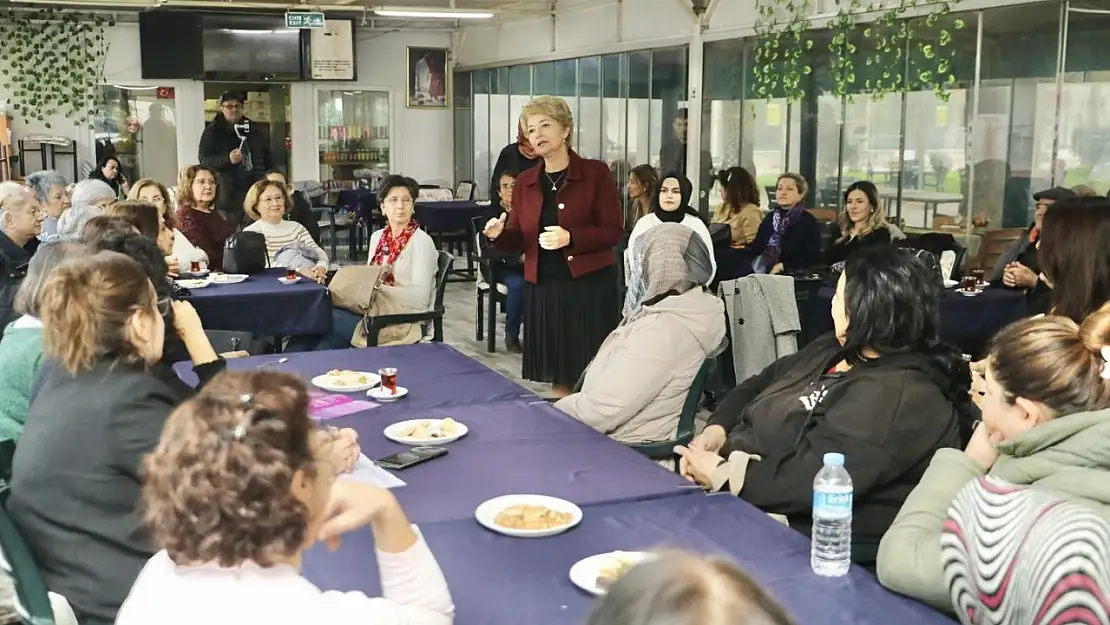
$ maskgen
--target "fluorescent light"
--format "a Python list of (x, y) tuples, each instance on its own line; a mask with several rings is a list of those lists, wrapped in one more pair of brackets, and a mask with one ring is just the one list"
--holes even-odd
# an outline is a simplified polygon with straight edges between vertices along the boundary
[(391, 7), (384, 6), (371, 9), (375, 14), (381, 17), (410, 18), (466, 19), (488, 19), (494, 16), (493, 12), (453, 9), (425, 9), (409, 7)]

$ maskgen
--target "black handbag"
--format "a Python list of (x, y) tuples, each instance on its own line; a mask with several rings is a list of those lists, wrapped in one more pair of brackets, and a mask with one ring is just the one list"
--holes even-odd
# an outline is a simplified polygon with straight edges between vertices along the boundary
[(233, 233), (226, 241), (223, 260), (223, 269), (226, 273), (241, 274), (251, 274), (258, 273), (266, 269), (268, 265), (268, 259), (265, 236), (260, 233), (244, 231)]

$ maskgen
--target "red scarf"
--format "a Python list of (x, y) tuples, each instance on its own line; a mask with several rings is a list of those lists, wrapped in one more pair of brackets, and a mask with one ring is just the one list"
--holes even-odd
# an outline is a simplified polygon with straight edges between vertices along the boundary
[(377, 266), (385, 266), (389, 267), (383, 280), (384, 284), (394, 285), (395, 281), (392, 268), (400, 255), (407, 245), (419, 226), (415, 220), (411, 220), (397, 237), (394, 237), (392, 228), (387, 225), (381, 237), (369, 264)]

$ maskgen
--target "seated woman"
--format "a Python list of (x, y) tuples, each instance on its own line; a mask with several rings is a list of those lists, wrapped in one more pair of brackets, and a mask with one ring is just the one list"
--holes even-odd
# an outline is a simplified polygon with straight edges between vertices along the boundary
[(128, 194), (128, 200), (139, 200), (157, 207), (172, 234), (172, 251), (167, 253), (176, 258), (179, 264), (186, 269), (190, 268), (193, 262), (199, 262), (202, 268), (207, 267), (209, 258), (205, 252), (191, 243), (186, 236), (177, 229), (176, 216), (170, 204), (172, 200), (165, 186), (151, 178), (144, 178), (135, 182)]
[[(316, 622), (337, 625), (368, 623), (408, 623), (414, 625), (451, 625), (454, 609), (448, 586), (430, 549), (387, 489), (337, 478), (330, 447), (320, 439), (308, 414), (309, 395), (302, 381), (296, 376), (272, 372), (225, 373), (171, 415), (157, 449), (143, 461), (145, 519), (159, 551), (145, 564), (118, 615), (115, 625), (166, 625), (268, 623), (273, 625)], [(335, 546), (346, 532), (361, 532), (372, 531), (378, 564), (386, 597), (370, 598), (360, 592), (321, 591), (298, 572), (303, 552), (316, 541)]]
[(824, 263), (833, 266), (843, 263), (852, 253), (869, 246), (891, 244), (891, 232), (885, 219), (876, 186), (868, 181), (857, 181), (849, 186), (844, 194), (844, 207), (839, 213), (837, 223), (832, 225), (833, 233), (833, 243), (825, 254)]
[(55, 241), (43, 244), (32, 258), (14, 301), (15, 312), (20, 316), (3, 330), (3, 339), (0, 343), (0, 440), (18, 441), (27, 417), (31, 391), (40, 370), (43, 354), (43, 325), (41, 319), (41, 304), (43, 287), (57, 267), (71, 258), (78, 262), (87, 255), (86, 246), (76, 242)]
[(62, 213), (57, 224), (57, 235), (61, 238), (71, 240), (79, 238), (86, 223), (91, 219), (102, 214), (105, 209), (117, 200), (115, 192), (108, 184), (102, 181), (93, 179), (86, 179), (75, 184), (70, 195), (72, 205)]
[(1110, 309), (1105, 307), (1078, 324), (1068, 318), (1053, 316), (1022, 320), (1003, 329), (993, 338), (986, 364), (986, 392), (979, 401), (983, 419), (965, 449), (942, 449), (936, 452), (919, 485), (913, 490), (882, 541), (878, 556), (878, 577), (883, 586), (951, 611), (952, 607), (943, 575), (940, 540), (946, 514), (960, 490), (971, 480), (988, 474), (1007, 481), (1048, 491), (1097, 511), (1101, 517), (1110, 518), (1110, 494), (1104, 486), (1110, 481), (1110, 463), (1105, 444), (1110, 434)]
[(287, 215), (290, 220), (301, 224), (309, 233), (311, 237), (318, 245), (321, 241), (321, 230), (319, 220), (306, 194), (302, 191), (294, 189), (292, 185), (288, 184), (284, 173), (279, 170), (271, 170), (266, 173), (265, 179), (279, 183), (285, 188), (289, 199), (287, 203), (288, 209)]
[(210, 261), (209, 267), (217, 271), (222, 270), (224, 246), (226, 241), (236, 230), (236, 226), (224, 219), (215, 209), (218, 179), (214, 171), (200, 165), (193, 165), (183, 169), (179, 178), (176, 218), (178, 228), (185, 237), (206, 254)]
[[(384, 180), (378, 194), (381, 207), (387, 222), (386, 227), (373, 233), (368, 248), (371, 252), (367, 265), (385, 266), (386, 270), (383, 281), (372, 302), (369, 316), (426, 312), (434, 301), (438, 254), (436, 247), (430, 236), (422, 230), (414, 219), (414, 201), (419, 191), (419, 184), (411, 178), (393, 174)], [(341, 348), (350, 346), (361, 316), (347, 310), (333, 309), (333, 332), (323, 343), (324, 348)], [(383, 329), (379, 337), (378, 345), (415, 343), (423, 338), (422, 324), (402, 324)]]
[(959, 352), (939, 341), (939, 301), (943, 289), (938, 276), (907, 250), (886, 246), (863, 249), (848, 259), (832, 303), (835, 332), (815, 340), (796, 354), (779, 359), (759, 374), (742, 383), (723, 400), (704, 431), (686, 447), (677, 447), (686, 476), (717, 491), (725, 488), (767, 512), (785, 515), (791, 526), (808, 535), (811, 528), (813, 478), (823, 466), (824, 453), (842, 452), (855, 487), (851, 558), (858, 564), (873, 563), (879, 542), (936, 450), (962, 444), (962, 433), (970, 429), (969, 371)]
[[(623, 322), (603, 343), (584, 374), (580, 390), (558, 401), (555, 407), (624, 444), (673, 440), (681, 413), (693, 380), (706, 359), (720, 352), (726, 332), (723, 301), (705, 289), (711, 278), (710, 252), (699, 235), (679, 224), (660, 224), (642, 235), (631, 250), (633, 260), (626, 301)], [(634, 377), (636, 384), (627, 383)]]
[(720, 184), (722, 202), (712, 216), (711, 223), (720, 223), (730, 225), (732, 245), (746, 246), (754, 241), (761, 223), (765, 216), (760, 207), (762, 194), (754, 177), (743, 167), (732, 167), (717, 173), (717, 179)]
[(262, 234), (265, 239), (268, 261), (271, 267), (283, 267), (295, 270), (316, 282), (324, 283), (330, 261), (325, 251), (315, 242), (306, 228), (298, 222), (284, 219), (292, 204), (284, 183), (266, 179), (253, 183), (244, 200), (244, 212), (255, 221), (243, 230)]
[(775, 274), (795, 272), (819, 264), (821, 256), (821, 237), (819, 224), (814, 216), (802, 205), (808, 188), (805, 178), (798, 174), (786, 173), (778, 178), (776, 190), (776, 203), (778, 207), (770, 212), (762, 221), (755, 239), (747, 249), (755, 256), (752, 266), (754, 272)]
[(53, 170), (43, 170), (27, 175), (26, 184), (33, 192), (46, 214), (44, 218), (39, 239), (44, 242), (57, 238), (57, 231), (58, 221), (61, 216), (70, 206), (70, 200), (69, 195), (66, 191), (66, 181), (60, 174)]
[(158, 207), (152, 204), (137, 200), (123, 200), (115, 203), (105, 210), (105, 215), (111, 217), (121, 217), (134, 225), (138, 232), (156, 243), (165, 256), (165, 260), (169, 276), (177, 278), (181, 271), (180, 261), (173, 255), (173, 246), (174, 236), (173, 231), (169, 228)]
[[(488, 259), (490, 264), (495, 264), (497, 282), (505, 286), (505, 314), (506, 351), (513, 353), (522, 353), (522, 346), (520, 340), (520, 333), (523, 316), (525, 280), (523, 274), (523, 257), (520, 253), (506, 252), (494, 248), (485, 236), (480, 236), (479, 242), (482, 256)], [(512, 198), (517, 172), (506, 169), (500, 175), (498, 193), (501, 211), (500, 219), (507, 220), (512, 208)], [(491, 280), (490, 275), (484, 275), (485, 280)], [(485, 274), (485, 264), (482, 268)], [(497, 284), (490, 287), (497, 288)]]
[(713, 246), (711, 236), (705, 223), (697, 212), (689, 204), (692, 194), (692, 184), (687, 178), (679, 173), (670, 173), (663, 177), (660, 183), (658, 192), (653, 199), (652, 212), (641, 218), (636, 224), (631, 234), (625, 254), (626, 277), (631, 265), (630, 253), (634, 248), (638, 239), (651, 229), (663, 223), (676, 223), (686, 227), (701, 237), (710, 253), (711, 280), (716, 271), (716, 263), (712, 254)]

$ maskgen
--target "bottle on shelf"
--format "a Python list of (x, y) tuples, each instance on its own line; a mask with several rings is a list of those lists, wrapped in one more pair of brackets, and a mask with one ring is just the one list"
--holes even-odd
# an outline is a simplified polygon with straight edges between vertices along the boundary
[(814, 478), (813, 497), (813, 519), (811, 537), (811, 568), (818, 575), (832, 577), (842, 576), (848, 573), (851, 561), (851, 531), (853, 496), (853, 484), (850, 476), (844, 467), (844, 456), (840, 453), (825, 453), (823, 459), (824, 466)]

